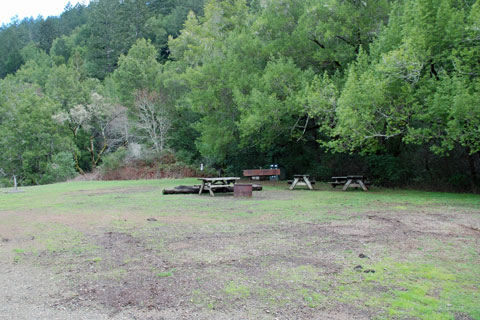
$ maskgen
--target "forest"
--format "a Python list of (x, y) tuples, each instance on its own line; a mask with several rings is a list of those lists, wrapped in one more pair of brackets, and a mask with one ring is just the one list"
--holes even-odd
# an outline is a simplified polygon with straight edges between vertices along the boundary
[(14, 19), (0, 27), (0, 185), (11, 186), (14, 174), (23, 185), (53, 183), (98, 170), (108, 171), (121, 167), (149, 166), (159, 169), (170, 166), (196, 168), (202, 163), (208, 169), (239, 176), (242, 169), (265, 168), (275, 162), (288, 175), (307, 173), (326, 182), (332, 175), (365, 174), (378, 186), (478, 192), (480, 186), (480, 2), (473, 0), (205, 0), (95, 0), (86, 5), (68, 5), (59, 17)]

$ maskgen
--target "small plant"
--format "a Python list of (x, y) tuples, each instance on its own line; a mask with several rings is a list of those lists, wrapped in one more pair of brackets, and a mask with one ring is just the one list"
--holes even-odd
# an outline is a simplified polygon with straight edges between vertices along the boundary
[(25, 252), (25, 250), (24, 249), (20, 249), (17, 248), (13, 249), (13, 251), (15, 254), (13, 261), (15, 264), (20, 262), (22, 259)]
[(168, 277), (172, 276), (174, 271), (175, 271), (175, 269), (171, 269), (171, 270), (163, 272), (157, 273), (156, 276), (162, 278)]
[(161, 278), (168, 277), (172, 276), (173, 275), (172, 272), (160, 272), (162, 273), (157, 273), (156, 276)]
[(308, 307), (312, 308), (316, 308), (320, 306), (325, 299), (325, 296), (319, 293), (310, 291), (311, 290), (302, 289), (301, 292), (302, 295), (304, 300)]
[(237, 298), (248, 298), (250, 295), (250, 291), (248, 287), (247, 286), (236, 283), (234, 281), (230, 281), (224, 290), (226, 294), (233, 296)]

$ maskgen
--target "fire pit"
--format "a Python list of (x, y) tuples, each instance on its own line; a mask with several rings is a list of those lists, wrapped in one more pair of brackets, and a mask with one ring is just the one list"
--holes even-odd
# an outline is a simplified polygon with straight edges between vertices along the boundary
[(234, 196), (237, 197), (252, 197), (252, 184), (240, 184), (236, 183), (234, 186)]

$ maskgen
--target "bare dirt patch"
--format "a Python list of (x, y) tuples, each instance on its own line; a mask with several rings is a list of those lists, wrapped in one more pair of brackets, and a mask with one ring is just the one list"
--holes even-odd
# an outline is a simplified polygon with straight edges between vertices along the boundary
[(146, 192), (158, 191), (160, 189), (157, 187), (126, 187), (124, 188), (109, 188), (105, 189), (87, 190), (80, 190), (72, 192), (65, 193), (64, 195), (72, 196), (79, 195), (93, 196), (109, 194), (128, 194)]

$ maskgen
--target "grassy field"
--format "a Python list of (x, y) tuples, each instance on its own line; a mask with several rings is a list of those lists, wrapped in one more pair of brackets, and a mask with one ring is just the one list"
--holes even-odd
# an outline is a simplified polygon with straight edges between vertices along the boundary
[(230, 193), (212, 197), (205, 195), (160, 195), (163, 188), (197, 183), (195, 179), (107, 182), (75, 182), (24, 188), (24, 193), (0, 193), (0, 269), (7, 270), (0, 275), (0, 319), (28, 319), (31, 312), (51, 318), (68, 314), (77, 319), (179, 319), (389, 319), (480, 319), (480, 195), (374, 189), (368, 192), (332, 190), (329, 186), (320, 184), (315, 191), (299, 190), (290, 191), (284, 183), (268, 183), (250, 199), (234, 198)]

